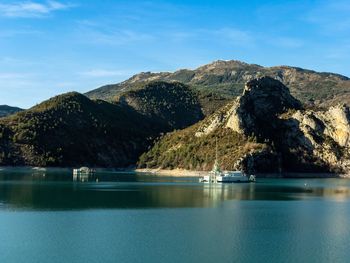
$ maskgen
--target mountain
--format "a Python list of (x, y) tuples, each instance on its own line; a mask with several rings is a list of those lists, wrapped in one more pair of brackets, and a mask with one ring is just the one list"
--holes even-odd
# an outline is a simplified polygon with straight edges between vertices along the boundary
[(143, 168), (181, 168), (197, 170), (210, 170), (214, 161), (217, 140), (222, 168), (229, 170), (240, 169), (250, 172), (350, 172), (350, 110), (346, 105), (350, 97), (349, 79), (340, 75), (329, 73), (321, 73), (287, 66), (266, 68), (237, 61), (218, 61), (194, 70), (182, 70), (172, 73), (141, 73), (120, 84), (106, 86), (83, 95), (75, 92), (57, 96), (34, 107), (0, 119), (0, 165), (63, 166), (126, 167), (137, 165)]
[(68, 93), (53, 98), (25, 111), (0, 119), (0, 165), (60, 166), (77, 166), (124, 167), (135, 164), (138, 158), (151, 144), (156, 136), (164, 132), (185, 127), (194, 123), (201, 119), (203, 115), (195, 96), (182, 84), (169, 84), (157, 82), (148, 84), (123, 94), (119, 97), (120, 103), (110, 103), (100, 100), (94, 101), (79, 93)]
[(170, 82), (177, 81), (189, 85), (198, 95), (199, 99), (202, 103), (204, 113), (208, 115), (232, 99), (240, 95), (244, 89), (244, 85), (247, 81), (264, 76), (269, 76), (280, 81), (285, 85), (289, 87), (292, 95), (298, 99), (304, 104), (311, 106), (325, 107), (334, 106), (341, 102), (350, 105), (350, 79), (344, 76), (337, 74), (312, 71), (296, 67), (283, 66), (269, 67), (264, 67), (254, 64), (249, 64), (238, 61), (219, 61), (200, 67), (194, 70), (183, 69), (173, 73), (165, 72), (157, 73), (145, 72), (138, 74), (123, 82), (118, 84), (104, 86), (95, 90), (91, 91), (86, 94), (89, 98), (101, 99), (109, 101), (122, 92), (129, 90), (136, 84), (141, 82), (156, 81), (160, 80)]
[(0, 105), (0, 118), (3, 117), (10, 115), (23, 110), (23, 109), (17, 107), (13, 107), (6, 105)]
[(141, 156), (138, 164), (140, 168), (179, 168), (201, 170), (210, 170), (214, 162), (216, 141), (217, 142), (222, 169), (232, 170), (241, 169), (249, 173), (278, 172), (350, 172), (350, 109), (345, 106), (338, 106), (325, 110), (317, 110), (305, 109), (300, 102), (291, 95), (288, 88), (279, 81), (269, 77), (263, 77), (246, 82), (242, 95), (200, 122), (183, 130), (166, 134), (146, 153)]
[(0, 133), (1, 137), (0, 154), (0, 165), (60, 166), (90, 165), (99, 166), (129, 166), (147, 146), (147, 138), (158, 132), (136, 112), (119, 105), (115, 105), (102, 101), (92, 101), (79, 93), (70, 93), (55, 97), (32, 108), (0, 120)]
[(155, 122), (159, 122), (161, 125), (165, 125), (167, 130), (181, 129), (189, 126), (199, 121), (204, 118), (200, 103), (195, 93), (190, 90), (188, 86), (177, 82), (170, 83), (159, 81), (155, 82), (138, 83), (130, 90), (122, 93), (115, 98), (115, 101), (123, 105), (127, 105), (139, 113), (151, 119)]

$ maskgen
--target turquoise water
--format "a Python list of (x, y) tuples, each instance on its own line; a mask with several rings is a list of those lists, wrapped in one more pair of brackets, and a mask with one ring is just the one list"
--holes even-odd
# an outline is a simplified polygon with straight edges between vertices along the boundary
[(350, 216), (350, 180), (342, 179), (260, 179), (255, 184), (203, 185), (193, 178), (181, 178), (140, 176), (129, 174), (100, 173), (88, 178), (73, 178), (70, 173), (58, 171), (47, 172), (41, 171), (8, 169), (0, 171), (0, 262), (342, 262), (347, 261), (350, 255), (350, 228), (348, 223)]

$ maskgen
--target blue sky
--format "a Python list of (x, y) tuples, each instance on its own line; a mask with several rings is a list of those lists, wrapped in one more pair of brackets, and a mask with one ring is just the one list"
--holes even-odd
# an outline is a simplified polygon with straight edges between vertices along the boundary
[(84, 92), (105, 84), (120, 82), (141, 71), (172, 71), (182, 68), (194, 68), (218, 59), (234, 59), (265, 66), (282, 65), (292, 65), (322, 71), (334, 72), (350, 76), (350, 1), (313, 1), (309, 0), (297, 1), (193, 1), (138, 1), (86, 0), (82, 1), (66, 0), (45, 1), (41, 0), (19, 1), (15, 0), (7, 1), (0, 0), (0, 104), (7, 104), (27, 108), (52, 96), (72, 90)]

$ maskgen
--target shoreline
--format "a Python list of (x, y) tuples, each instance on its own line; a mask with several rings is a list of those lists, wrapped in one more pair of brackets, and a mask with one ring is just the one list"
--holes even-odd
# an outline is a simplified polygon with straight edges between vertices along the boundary
[(152, 169), (146, 168), (144, 169), (135, 169), (133, 170), (137, 173), (146, 174), (150, 174), (159, 176), (163, 176), (182, 177), (200, 177), (205, 175), (209, 173), (209, 171), (199, 171), (180, 169), (171, 169), (173, 170), (167, 169)]
[[(311, 179), (313, 178), (317, 179), (328, 178), (350, 178), (350, 174), (346, 174), (324, 173), (303, 173), (287, 172), (285, 173), (259, 173), (255, 174), (257, 178), (264, 178), (295, 179), (299, 179), (297, 178), (303, 179), (307, 178)], [(180, 169), (175, 169), (171, 170), (167, 169), (150, 169), (146, 168), (144, 169), (135, 169), (134, 172), (139, 173), (150, 174), (158, 176), (162, 176), (185, 177), (200, 177), (208, 174), (211, 171), (199, 171)]]
[[(201, 171), (181, 169), (159, 169), (161, 168), (154, 169), (146, 168), (142, 169), (132, 168), (107, 168), (97, 167), (95, 172), (108, 173), (131, 173), (158, 176), (181, 177), (200, 177), (208, 174), (210, 171)], [(336, 178), (340, 178), (350, 179), (350, 174), (321, 173), (304, 173), (287, 172), (283, 173), (259, 173), (255, 174), (257, 178), (262, 178), (299, 179), (297, 178), (303, 179), (307, 178), (309, 179)], [(30, 170), (40, 172), (50, 171), (53, 172), (71, 172), (72, 167), (42, 167), (20, 166), (0, 166), (0, 172), (8, 170), (15, 169), (26, 171)]]

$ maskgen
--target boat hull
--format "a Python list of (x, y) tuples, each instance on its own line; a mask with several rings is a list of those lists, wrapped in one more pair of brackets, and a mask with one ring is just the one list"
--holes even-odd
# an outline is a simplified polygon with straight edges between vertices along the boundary
[(249, 182), (249, 180), (247, 176), (217, 176), (216, 179), (217, 182), (220, 183), (240, 183)]
[(202, 176), (204, 177), (200, 178), (200, 182), (207, 183), (244, 183), (255, 182), (255, 178), (256, 177), (252, 176), (249, 177), (241, 173), (235, 172), (233, 173), (229, 173), (218, 175), (212, 175)]

